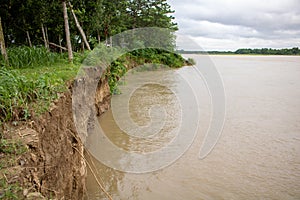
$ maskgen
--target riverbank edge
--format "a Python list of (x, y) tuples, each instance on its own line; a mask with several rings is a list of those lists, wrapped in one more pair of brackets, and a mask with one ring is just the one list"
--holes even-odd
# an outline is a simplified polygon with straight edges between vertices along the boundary
[[(29, 121), (17, 126), (6, 123), (5, 134), (10, 136), (11, 140), (19, 141), (26, 147), (26, 152), (14, 158), (16, 164), (6, 169), (6, 173), (11, 170), (15, 171), (4, 175), (7, 182), (13, 186), (17, 183), (19, 188), (17, 189), (18, 194), (14, 194), (15, 198), (30, 199), (84, 199), (85, 195), (85, 181), (87, 173), (86, 162), (84, 156), (84, 146), (81, 141), (77, 132), (73, 118), (72, 103), (72, 83), (67, 84), (70, 86), (66, 92), (60, 94), (58, 99), (53, 102), (49, 110), (40, 116), (34, 117)], [(111, 95), (107, 77), (99, 81), (95, 99), (95, 106), (98, 112), (98, 116), (102, 114), (110, 108), (110, 103)], [(4, 195), (5, 191), (0, 190), (0, 194), (5, 198), (10, 199), (10, 195)]]
[[(0, 187), (0, 197), (18, 199), (84, 199), (86, 190), (85, 185), (85, 181), (87, 173), (87, 165), (84, 155), (84, 147), (79, 137), (73, 120), (72, 103), (72, 88), (75, 80), (64, 83), (69, 87), (66, 91), (59, 94), (59, 98), (53, 101), (48, 111), (39, 116), (33, 115), (29, 121), (23, 122), (17, 122), (18, 126), (10, 122), (5, 123), (3, 132), (13, 141), (20, 141), (24, 145), (26, 149), (25, 153), (13, 157), (14, 164), (4, 171), (8, 171), (13, 168), (13, 173), (7, 173), (0, 170), (0, 176), (3, 174), (8, 186), (2, 190)], [(110, 107), (111, 94), (108, 76), (104, 76), (99, 80), (95, 98), (95, 107), (99, 116), (108, 110)], [(134, 68), (140, 64), (131, 59), (130, 61), (124, 64), (127, 70)], [(190, 65), (187, 59), (182, 66)], [(0, 160), (2, 156), (6, 157), (0, 151)], [(8, 188), (8, 196), (6, 193)], [(13, 188), (17, 184), (15, 189)], [(12, 193), (17, 192), (17, 194)]]

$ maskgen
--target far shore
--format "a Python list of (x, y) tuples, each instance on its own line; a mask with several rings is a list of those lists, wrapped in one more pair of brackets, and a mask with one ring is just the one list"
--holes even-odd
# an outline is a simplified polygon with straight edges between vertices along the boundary
[(216, 56), (275, 56), (290, 57), (300, 56), (300, 55), (284, 55), (268, 54), (228, 54), (224, 53), (216, 54), (211, 53), (213, 54), (207, 53), (187, 53), (185, 52), (180, 54), (187, 55), (201, 55), (199, 56), (203, 55)]

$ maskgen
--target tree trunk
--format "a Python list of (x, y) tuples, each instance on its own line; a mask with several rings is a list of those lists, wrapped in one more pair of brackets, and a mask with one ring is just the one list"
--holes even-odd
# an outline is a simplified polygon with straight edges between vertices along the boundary
[(29, 31), (26, 31), (27, 39), (30, 47), (32, 47), (32, 45), (30, 37)]
[(56, 43), (49, 42), (50, 45), (60, 48), (62, 50), (66, 50), (67, 52), (67, 48), (63, 47), (60, 45), (54, 44)]
[(46, 35), (43, 23), (41, 23), (42, 34), (43, 36), (44, 44), (46, 49), (49, 49), (49, 47)]
[[(61, 35), (59, 34), (58, 38), (59, 36), (59, 46), (62, 46)], [(60, 48), (60, 52), (62, 55), (62, 48)]]
[(113, 43), (112, 36), (110, 36), (110, 47), (112, 48), (113, 47)]
[(72, 62), (73, 60), (73, 55), (71, 43), (70, 36), (69, 26), (68, 17), (66, 2), (67, 1), (63, 0), (62, 3), (64, 19), (65, 29), (66, 39), (68, 52), (68, 56), (69, 62)]
[(85, 46), (83, 42), (81, 42), (81, 47), (83, 53), (85, 50)]
[(101, 41), (101, 37), (99, 31), (97, 31), (97, 36), (98, 42), (100, 45)]
[(45, 25), (45, 32), (47, 44), (48, 50), (49, 48), (49, 42), (48, 33), (48, 29)]
[[(27, 41), (30, 47), (32, 47), (32, 45), (29, 31), (27, 29), (26, 31)], [(23, 16), (23, 22), (25, 26), (26, 24), (26, 22), (24, 17)], [(27, 26), (26, 25), (26, 27), (27, 27)]]
[(1, 16), (0, 18), (0, 41), (1, 53), (4, 57), (5, 60), (7, 64), (9, 64), (8, 61), (8, 56), (6, 51), (5, 42), (3, 30), (2, 25)]
[(85, 34), (82, 28), (79, 23), (77, 18), (72, 8), (72, 6), (70, 2), (69, 1), (69, 6), (71, 10), (71, 12), (75, 21), (76, 26), (78, 29), (82, 37), (82, 39), (88, 50), (92, 50), (91, 49), (88, 42)]

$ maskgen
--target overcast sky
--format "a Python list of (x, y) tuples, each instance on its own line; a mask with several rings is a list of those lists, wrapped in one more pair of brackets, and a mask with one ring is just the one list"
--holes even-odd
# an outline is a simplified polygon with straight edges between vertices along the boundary
[[(239, 48), (260, 48), (264, 47), (273, 48), (281, 48), (300, 47), (300, 0), (167, 0), (174, 11), (175, 21), (179, 26), (179, 34), (189, 36), (204, 50), (235, 50)], [(178, 48), (189, 49), (195, 49), (195, 47), (181, 46)]]

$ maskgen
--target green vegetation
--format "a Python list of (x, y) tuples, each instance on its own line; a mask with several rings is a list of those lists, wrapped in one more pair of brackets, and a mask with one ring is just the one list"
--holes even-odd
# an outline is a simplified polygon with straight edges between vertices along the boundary
[(292, 47), (294, 48), (276, 49), (269, 48), (255, 49), (249, 49), (251, 48), (243, 49), (239, 49), (235, 51), (189, 51), (179, 50), (178, 53), (193, 54), (206, 54), (219, 55), (217, 54), (224, 55), (231, 55), (240, 54), (259, 55), (300, 55), (300, 49), (297, 47)]
[[(1, 158), (5, 153), (6, 157), (5, 158), (0, 160), (0, 170), (6, 169), (8, 168), (16, 165), (16, 159), (15, 161), (16, 156), (18, 156), (26, 152), (27, 150), (27, 149), (23, 144), (21, 141), (10, 139), (5, 138), (3, 134), (0, 131), (0, 154)], [(1, 178), (1, 174), (0, 176)]]
[(187, 65), (196, 65), (196, 61), (194, 59), (190, 58), (189, 57), (186, 61)]
[(118, 86), (118, 82), (123, 75), (127, 72), (128, 68), (134, 63), (135, 66), (137, 66), (149, 63), (163, 65), (167, 66), (171, 68), (177, 68), (181, 67), (185, 65), (191, 65), (195, 64), (194, 60), (192, 59), (185, 60), (181, 55), (163, 50), (159, 49), (146, 48), (146, 49), (135, 50), (124, 55), (117, 60), (112, 63), (108, 72), (107, 75), (109, 77), (109, 81), (110, 89), (112, 94), (116, 94), (120, 93)]
[[(126, 51), (117, 47), (113, 48), (109, 48), (103, 45), (99, 45), (90, 53), (84, 61), (84, 66), (98, 66), (109, 65), (105, 75), (108, 79), (110, 90), (112, 94), (119, 94), (118, 83), (121, 77), (131, 68), (149, 63), (167, 66), (171, 68), (178, 68), (187, 65), (192, 65), (196, 62), (192, 59), (185, 60), (182, 56), (172, 51), (172, 49), (169, 51), (161, 49), (155, 48), (144, 48), (125, 53)], [(107, 60), (102, 60), (101, 58), (105, 58)], [(114, 60), (117, 56), (118, 60)]]
[(185, 63), (186, 62), (184, 58), (178, 54), (159, 49), (151, 49), (150, 48), (146, 49), (136, 50), (130, 53), (129, 52), (129, 57), (135, 61), (136, 63), (140, 65), (144, 63), (152, 63), (163, 64), (168, 66), (172, 68), (177, 68), (182, 67)]
[(65, 55), (61, 55), (56, 53), (47, 52), (45, 48), (37, 48), (20, 47), (16, 48), (8, 49), (9, 58), (15, 58), (11, 60), (10, 64), (14, 63), (17, 67), (5, 66), (3, 59), (1, 60), (2, 66), (0, 69), (0, 121), (19, 120), (25, 120), (31, 117), (31, 110), (34, 110), (36, 114), (42, 113), (48, 109), (51, 102), (52, 101), (57, 98), (57, 94), (66, 90), (66, 86), (65, 82), (76, 76), (77, 71), (80, 63), (84, 57), (84, 55), (76, 54), (76, 60), (75, 64), (70, 64), (64, 59)]
[[(15, 142), (17, 141), (11, 140), (12, 141), (5, 139), (1, 138), (0, 141), (0, 153), (4, 153), (9, 154), (19, 155), (25, 152), (26, 151), (26, 147), (19, 141)], [(0, 168), (3, 168), (4, 165), (8, 163), (1, 163), (0, 166)]]
[(126, 58), (121, 58), (116, 61), (115, 61), (111, 64), (109, 69), (106, 74), (107, 77), (108, 75), (108, 81), (110, 88), (111, 95), (112, 94), (120, 94), (120, 92), (118, 88), (118, 82), (123, 75), (127, 72), (127, 67), (124, 65)]
[[(64, 91), (66, 87), (65, 82), (75, 77), (78, 68), (88, 49), (95, 47), (98, 43), (103, 42), (108, 46), (114, 46), (109, 37), (133, 28), (152, 27), (168, 28), (170, 31), (168, 37), (163, 39), (167, 46), (174, 47), (174, 40), (173, 31), (177, 30), (177, 25), (173, 21), (172, 10), (166, 0), (157, 1), (147, 0), (121, 0), (117, 3), (110, 0), (98, 0), (94, 1), (78, 0), (49, 1), (45, 0), (33, 1), (12, 0), (0, 2), (0, 43), (5, 43), (5, 46), (1, 46), (0, 67), (0, 121), (25, 120), (32, 116), (32, 109), (37, 114), (41, 113), (48, 109), (51, 102), (57, 98), (57, 94)], [(145, 62), (163, 63), (172, 67), (181, 67), (185, 61), (180, 56), (172, 55), (166, 52), (144, 50), (131, 53), (113, 62), (107, 74), (112, 93), (117, 93), (117, 82), (124, 73), (129, 62), (134, 62), (138, 64)], [(64, 47), (68, 44), (72, 44), (71, 49)], [(65, 23), (69, 24), (69, 28), (63, 27)], [(68, 14), (66, 19), (63, 14)], [(84, 55), (77, 52), (85, 52)], [(67, 60), (72, 61), (69, 65)]]
[[(31, 116), (29, 107), (36, 107), (35, 111), (38, 113), (47, 109), (51, 101), (57, 97), (57, 93), (64, 91), (65, 87), (64, 81), (67, 80), (68, 75), (64, 73), (64, 70), (68, 70), (67, 68), (51, 67), (52, 68), (43, 67), (38, 70), (23, 69), (19, 70), (14, 70), (0, 69), (0, 103), (1, 105), (0, 110), (0, 114), (1, 120), (7, 121), (8, 120), (26, 120)], [(42, 105), (44, 107), (38, 107)]]
[(12, 139), (6, 139), (0, 129), (0, 184), (0, 199), (19, 199), (22, 190), (18, 183), (17, 184), (17, 180), (13, 181), (12, 180), (15, 175), (16, 175), (17, 171), (17, 170), (12, 168), (17, 165), (18, 159), (18, 157), (28, 150), (27, 149), (20, 141)]
[(11, 137), (13, 132), (8, 132), (4, 134), (7, 125), (4, 126), (4, 122), (13, 121), (12, 124), (17, 125), (18, 121), (30, 119), (33, 114), (38, 115), (48, 110), (51, 102), (58, 97), (58, 93), (68, 90), (66, 82), (75, 77), (81, 63), (85, 56), (84, 54), (75, 54), (74, 64), (69, 64), (66, 59), (66, 54), (60, 54), (47, 51), (45, 48), (39, 47), (30, 48), (28, 47), (16, 47), (8, 49), (8, 55), (11, 60), (9, 66), (0, 56), (0, 61), (1, 65), (0, 70), (0, 199), (22, 199), (23, 188), (13, 178), (19, 176), (18, 166), (19, 158), (28, 150), (20, 140)]
[(273, 55), (300, 55), (300, 49), (297, 47), (293, 47), (295, 48), (285, 49), (273, 49), (269, 48), (255, 49), (239, 49), (233, 53), (238, 54), (250, 54)]
[[(98, 0), (94, 1), (78, 0), (51, 1), (43, 0), (37, 2), (31, 1), (12, 0), (0, 2), (0, 26), (0, 44), (5, 42), (6, 46), (1, 46), (0, 67), (0, 121), (16, 121), (29, 119), (33, 113), (38, 114), (42, 113), (48, 109), (52, 101), (57, 98), (58, 94), (66, 89), (66, 82), (75, 77), (80, 64), (89, 52), (84, 49), (91, 49), (101, 42), (106, 44), (92, 53), (103, 57), (101, 48), (111, 49), (113, 54), (114, 48), (107, 48), (114, 46), (110, 37), (119, 33), (133, 28), (154, 27), (166, 28), (169, 30), (161, 42), (172, 51), (175, 46), (175, 38), (173, 34), (178, 27), (173, 21), (172, 10), (166, 0), (157, 1), (147, 0), (121, 0), (117, 3), (110, 0)], [(126, 72), (131, 63), (138, 65), (146, 63), (157, 63), (176, 68), (188, 64), (192, 64), (192, 60), (186, 61), (179, 55), (156, 49), (144, 49), (131, 52), (112, 62), (107, 73), (112, 93), (118, 93), (117, 82)], [(72, 43), (71, 49), (66, 47), (68, 43)], [(65, 23), (69, 23), (69, 29), (64, 27)], [(128, 41), (139, 43), (140, 38), (136, 38), (136, 41)], [(92, 63), (95, 56), (89, 56)], [(7, 51), (4, 47), (8, 46)], [(68, 18), (64, 17), (66, 13)], [(73, 62), (69, 64), (68, 60)]]
[(4, 179), (0, 179), (0, 199), (7, 200), (16, 200), (20, 199), (21, 194), (22, 190), (22, 188), (17, 183), (11, 184), (10, 182), (10, 184)]
[(79, 32), (71, 10), (73, 10), (87, 38), (87, 41), (92, 48), (101, 41), (105, 41), (109, 44), (110, 42), (109, 37), (133, 28), (150, 27), (155, 27), (168, 28), (173, 30), (177, 30), (177, 25), (173, 21), (174, 17), (171, 15), (174, 11), (170, 7), (166, 0), (152, 1), (154, 0), (120, 0), (116, 1), (106, 0), (96, 0), (92, 1), (82, 0), (77, 0), (67, 1), (69, 0), (55, 1), (42, 0), (36, 1), (13, 0), (7, 1), (0, 1), (0, 17), (2, 21), (4, 36), (6, 43), (8, 47), (24, 45), (33, 46), (40, 45), (44, 46), (52, 51), (59, 51), (60, 47), (53, 45), (56, 44), (65, 47), (67, 42), (65, 36), (65, 31), (62, 7), (62, 2), (66, 2), (69, 15), (69, 28), (71, 36), (72, 50), (76, 52), (84, 49), (86, 45), (84, 45), (82, 36)]
[[(27, 120), (32, 116), (32, 111), (35, 114), (40, 114), (47, 111), (52, 101), (58, 97), (58, 93), (64, 92), (67, 88), (66, 82), (70, 80), (76, 76), (81, 63), (87, 54), (75, 54), (75, 59), (74, 64), (68, 64), (66, 54), (61, 54), (49, 52), (44, 47), (38, 48), (19, 47), (17, 48), (8, 49), (8, 54), (10, 58), (15, 58), (10, 63), (15, 63), (17, 67), (6, 66), (4, 60), (0, 60), (2, 64), (0, 71), (0, 121)], [(154, 63), (166, 65), (169, 67), (176, 68), (193, 63), (191, 59), (187, 61), (177, 54), (158, 49), (141, 49), (126, 54), (122, 56), (117, 60), (112, 62), (106, 74), (108, 76), (111, 93), (115, 94), (119, 93), (118, 88), (118, 80), (127, 72), (127, 68), (134, 63), (136, 66), (148, 63)], [(24, 55), (30, 54), (30, 59)], [(45, 65), (41, 64), (42, 59)]]
[[(54, 64), (61, 63), (65, 63), (66, 54), (60, 54), (52, 52), (49, 52), (46, 48), (42, 47), (33, 47), (31, 48), (27, 46), (20, 46), (18, 47), (13, 47), (8, 49), (7, 51), (8, 55), (8, 60), (11, 67), (12, 65), (14, 69), (25, 68), (29, 68), (29, 67), (33, 68), (41, 66), (50, 66)], [(5, 61), (2, 56), (1, 58), (0, 56), (0, 66), (4, 67), (6, 65)]]

